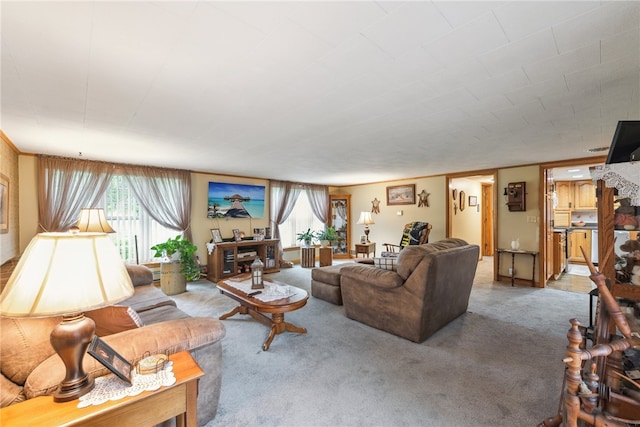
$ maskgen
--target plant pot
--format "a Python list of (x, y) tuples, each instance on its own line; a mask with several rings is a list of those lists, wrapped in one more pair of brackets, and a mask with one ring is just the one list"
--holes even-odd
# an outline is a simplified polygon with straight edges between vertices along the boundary
[(181, 266), (179, 261), (177, 262), (163, 262), (160, 267), (161, 275), (161, 281), (160, 286), (162, 291), (167, 295), (174, 295), (182, 293), (186, 291), (186, 280), (184, 276), (180, 271)]
[(330, 245), (330, 241), (328, 240), (321, 240), (320, 242), (322, 247), (329, 247)]

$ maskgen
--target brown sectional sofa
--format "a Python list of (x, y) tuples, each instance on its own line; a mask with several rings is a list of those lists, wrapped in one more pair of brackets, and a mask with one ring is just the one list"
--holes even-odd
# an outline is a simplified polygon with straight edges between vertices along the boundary
[[(215, 417), (220, 395), (222, 363), (222, 339), (225, 335), (224, 325), (217, 319), (205, 317), (191, 317), (177, 308), (176, 303), (152, 283), (152, 272), (144, 266), (127, 266), (135, 288), (134, 295), (118, 305), (133, 308), (145, 326), (130, 329), (131, 319), (124, 315), (126, 308), (121, 309), (109, 307), (108, 316), (103, 313), (84, 313), (96, 321), (96, 329), (105, 330), (122, 330), (102, 337), (104, 341), (132, 363), (137, 362), (145, 352), (171, 354), (186, 350), (190, 351), (206, 375), (200, 379), (198, 398), (198, 424), (203, 425)], [(49, 343), (49, 336), (52, 329), (60, 321), (61, 317), (15, 319), (2, 317), (0, 321), (0, 372), (0, 403), (2, 407), (41, 395), (52, 394), (64, 377), (65, 368), (61, 360), (54, 352)], [(85, 371), (96, 377), (111, 373), (90, 355), (85, 355), (83, 362)], [(104, 321), (110, 325), (100, 325)]]
[(403, 248), (397, 258), (396, 271), (355, 263), (344, 264), (340, 269), (340, 283), (341, 295), (347, 317), (415, 342), (422, 342), (454, 319), (466, 312), (479, 256), (479, 247), (468, 243), (460, 239), (446, 239), (437, 242)]

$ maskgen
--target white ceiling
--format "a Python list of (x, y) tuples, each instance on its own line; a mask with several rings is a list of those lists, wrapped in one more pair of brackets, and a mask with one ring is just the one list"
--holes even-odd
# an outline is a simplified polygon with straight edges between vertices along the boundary
[(113, 161), (190, 169), (198, 171), (338, 185), (388, 180), (601, 155), (586, 151), (591, 148), (609, 146), (618, 120), (640, 119), (640, 2), (554, 2), (413, 1), (253, 2), (184, 1), (178, 2), (10, 2), (0, 2), (2, 47), (1, 128), (20, 151)]

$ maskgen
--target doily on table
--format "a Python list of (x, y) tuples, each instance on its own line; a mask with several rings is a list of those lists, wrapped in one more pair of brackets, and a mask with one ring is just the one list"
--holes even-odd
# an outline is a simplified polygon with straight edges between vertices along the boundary
[(591, 176), (593, 180), (601, 180), (605, 181), (606, 186), (610, 188), (616, 188), (620, 197), (629, 197), (632, 206), (640, 206), (640, 163), (636, 162), (620, 163), (596, 166), (591, 172)]
[(162, 386), (169, 386), (175, 383), (176, 381), (173, 371), (173, 361), (166, 361), (164, 369), (154, 374), (139, 375), (134, 369), (132, 376), (132, 386), (126, 383), (113, 374), (108, 375), (95, 378), (95, 388), (88, 393), (80, 397), (77, 408), (81, 408), (93, 405), (99, 405), (111, 400), (118, 400), (128, 396), (134, 396), (146, 391), (151, 391), (156, 390)]
[[(252, 297), (264, 302), (268, 302), (290, 297), (296, 294), (288, 285), (281, 284), (277, 282), (266, 280), (264, 280), (264, 284), (265, 288), (260, 290), (262, 292)], [(232, 287), (237, 289), (247, 294), (255, 291), (256, 290), (251, 288), (251, 279), (238, 280), (228, 279), (224, 282)]]

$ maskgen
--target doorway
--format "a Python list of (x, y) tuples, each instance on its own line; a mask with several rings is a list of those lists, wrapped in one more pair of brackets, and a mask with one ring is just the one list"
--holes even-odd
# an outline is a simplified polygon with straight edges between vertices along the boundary
[[(541, 166), (542, 189), (544, 193), (542, 200), (543, 225), (541, 232), (543, 259), (542, 267), (545, 286), (556, 289), (584, 293), (590, 292), (593, 287), (585, 261), (581, 254), (581, 247), (591, 254), (592, 234), (597, 233), (597, 209), (595, 203), (595, 186), (592, 185), (589, 168), (604, 163), (604, 160), (590, 158), (579, 160), (553, 163)], [(585, 204), (576, 199), (580, 194), (584, 194), (585, 187), (588, 187), (586, 193), (594, 202)]]
[(495, 171), (471, 175), (448, 176), (447, 181), (449, 196), (447, 237), (460, 238), (471, 244), (476, 244), (481, 248), (480, 255), (481, 260), (484, 256), (493, 257), (495, 245), (495, 193)]

